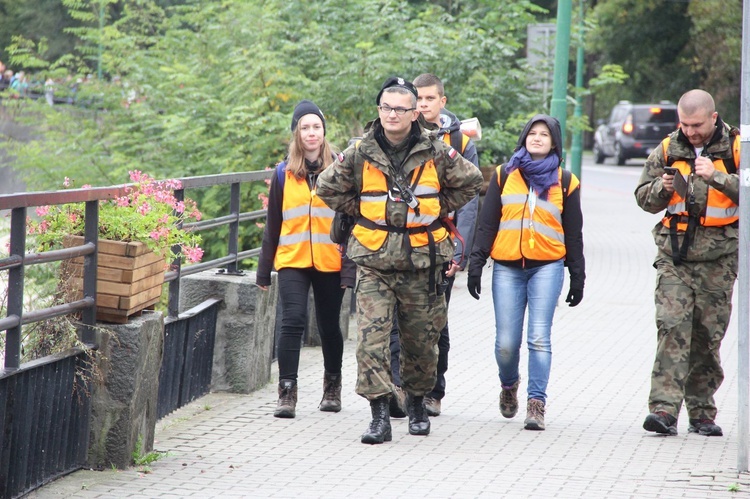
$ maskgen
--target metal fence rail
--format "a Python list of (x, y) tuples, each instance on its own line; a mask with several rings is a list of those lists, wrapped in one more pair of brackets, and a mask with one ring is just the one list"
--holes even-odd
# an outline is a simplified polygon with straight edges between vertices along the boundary
[(157, 418), (161, 418), (192, 401), (208, 393), (210, 389), (213, 360), (216, 321), (220, 300), (211, 299), (183, 313), (176, 319), (168, 319), (165, 323), (162, 363), (159, 378), (159, 390), (157, 406)]
[[(0, 497), (16, 497), (35, 489), (59, 476), (81, 468), (87, 462), (90, 412), (89, 383), (91, 372), (86, 352), (79, 349), (37, 360), (21, 365), (22, 325), (81, 311), (79, 338), (89, 347), (94, 347), (97, 287), (96, 274), (98, 251), (98, 202), (123, 195), (128, 185), (111, 187), (0, 195), (0, 211), (11, 210), (10, 255), (0, 259), (0, 272), (8, 271), (8, 293), (7, 316), (0, 319), (0, 333), (5, 332), (5, 366), (0, 371)], [(184, 226), (197, 231), (228, 225), (227, 255), (210, 261), (183, 267), (178, 260), (164, 277), (169, 286), (168, 318), (165, 322), (165, 363), (161, 366), (158, 411), (160, 417), (208, 392), (210, 387), (215, 327), (219, 301), (210, 300), (178, 316), (180, 277), (223, 266), (226, 273), (239, 275), (239, 261), (259, 254), (259, 248), (239, 251), (239, 223), (265, 217), (265, 210), (240, 213), (240, 193), (242, 183), (263, 181), (272, 175), (272, 171), (253, 172), (182, 178), (182, 189), (175, 190), (175, 198), (184, 200), (184, 190), (230, 185), (230, 214)], [(26, 253), (26, 221), (28, 208), (85, 202), (85, 233), (83, 246), (37, 253)], [(84, 256), (83, 299), (37, 310), (24, 310), (24, 276), (27, 265), (61, 261)]]
[(73, 349), (66, 352), (28, 363), (11, 374), (0, 378), (0, 497), (16, 497), (36, 488), (60, 476), (81, 468), (86, 462), (89, 437), (90, 399), (89, 355), (81, 349)]

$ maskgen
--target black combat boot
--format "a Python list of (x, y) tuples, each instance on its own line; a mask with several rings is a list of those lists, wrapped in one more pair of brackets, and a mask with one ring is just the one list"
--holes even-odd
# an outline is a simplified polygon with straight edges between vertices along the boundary
[(424, 397), (410, 395), (407, 404), (409, 419), (409, 433), (412, 435), (428, 435), (430, 431), (430, 422), (423, 404)]
[(368, 444), (380, 444), (386, 441), (392, 441), (392, 433), (389, 414), (389, 396), (383, 396), (370, 401), (372, 420), (367, 431), (361, 436), (361, 442)]
[(278, 390), (278, 394), (279, 398), (277, 403), (277, 407), (273, 415), (278, 418), (294, 418), (296, 413), (297, 393), (297, 380), (283, 379), (279, 381)]
[(319, 406), (319, 410), (325, 412), (341, 412), (341, 397), (342, 381), (341, 374), (333, 374), (326, 372), (324, 375), (324, 390), (323, 397)]

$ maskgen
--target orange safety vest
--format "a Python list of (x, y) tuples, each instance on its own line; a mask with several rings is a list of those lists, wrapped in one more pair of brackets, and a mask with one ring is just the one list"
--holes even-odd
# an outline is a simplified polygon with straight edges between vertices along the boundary
[[(722, 226), (729, 225), (737, 221), (739, 217), (739, 207), (725, 194), (709, 185), (707, 195), (707, 203), (705, 213), (700, 216), (699, 223), (704, 226)], [(667, 207), (667, 212), (662, 220), (663, 226), (670, 227), (670, 220), (675, 216), (686, 217), (678, 222), (676, 227), (678, 231), (686, 231), (688, 226), (687, 218), (689, 214), (687, 208), (686, 200), (675, 191), (672, 196)], [(671, 166), (676, 168), (685, 178), (692, 174), (690, 164), (684, 160), (676, 160)], [(724, 159), (713, 159), (715, 169), (724, 173), (728, 173)], [(667, 152), (671, 137), (667, 137), (662, 143), (665, 161), (668, 161)], [(736, 163), (739, 156), (739, 140), (735, 140), (733, 153)]]
[(276, 269), (287, 268), (311, 268), (324, 272), (336, 272), (341, 270), (341, 256), (337, 246), (330, 239), (329, 235), (334, 213), (308, 186), (306, 179), (299, 179), (287, 170), (283, 189), (282, 212), (282, 221), (279, 240), (275, 256), (274, 264)]
[[(497, 167), (497, 177), (501, 190), (502, 211), (498, 231), (491, 252), (491, 257), (498, 261), (516, 261), (524, 258), (543, 261), (554, 261), (564, 258), (566, 254), (564, 234), (562, 223), (563, 202), (562, 169), (558, 168), (559, 183), (549, 188), (547, 200), (537, 197), (532, 214), (529, 204), (529, 188), (518, 169), (509, 174), (502, 186), (501, 179), (503, 164)], [(568, 195), (578, 187), (579, 181), (575, 176), (571, 176), (571, 184), (568, 189)]]
[[(420, 247), (428, 245), (430, 232), (436, 244), (448, 237), (448, 231), (437, 223), (440, 216), (440, 202), (438, 196), (441, 189), (436, 167), (433, 160), (429, 160), (423, 165), (413, 171), (409, 184), (415, 196), (419, 200), (418, 215), (412, 208), (408, 208), (406, 227), (408, 231), (411, 247)], [(365, 160), (362, 171), (362, 185), (360, 201), (360, 216), (370, 222), (365, 225), (359, 222), (354, 226), (352, 233), (362, 245), (372, 251), (376, 251), (382, 247), (389, 232), (393, 227), (386, 222), (386, 211), (388, 196), (388, 189), (386, 177), (383, 172)], [(421, 171), (416, 186), (413, 179)], [(431, 226), (429, 230), (424, 229)]]

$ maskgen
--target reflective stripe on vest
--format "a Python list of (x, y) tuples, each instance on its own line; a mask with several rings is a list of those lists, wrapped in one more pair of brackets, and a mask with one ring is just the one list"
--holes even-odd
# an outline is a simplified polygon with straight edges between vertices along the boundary
[[(505, 261), (515, 261), (523, 258), (546, 261), (558, 260), (566, 256), (564, 232), (562, 225), (563, 194), (562, 187), (562, 169), (558, 168), (559, 183), (549, 188), (547, 200), (537, 197), (532, 216), (529, 207), (529, 190), (518, 168), (508, 175), (501, 193), (502, 208), (501, 219), (496, 237), (491, 250), (491, 256), (494, 260)], [(498, 185), (501, 178), (502, 165), (497, 167)], [(578, 184), (571, 182), (568, 194), (574, 191)]]
[[(722, 226), (729, 225), (737, 221), (739, 216), (739, 207), (727, 196), (722, 192), (708, 185), (707, 200), (705, 215), (700, 217), (699, 223), (704, 226)], [(662, 218), (662, 223), (666, 226), (670, 226), (670, 220), (672, 216), (688, 217), (687, 202), (675, 191), (672, 196), (666, 210), (669, 215)], [(676, 160), (671, 166), (677, 168), (681, 175), (686, 178), (691, 174), (690, 164), (684, 160)], [(718, 158), (713, 160), (715, 169), (724, 173), (728, 173), (723, 159)], [(687, 222), (679, 222), (676, 230), (683, 231), (687, 230)], [(662, 142), (664, 154), (666, 158), (669, 141), (669, 137)]]
[[(359, 224), (354, 226), (352, 233), (362, 245), (372, 251), (376, 251), (381, 248), (388, 234), (388, 225), (386, 221), (387, 197), (388, 190), (386, 176), (377, 168), (365, 160), (362, 171), (362, 187), (360, 201), (360, 215), (383, 228), (382, 230), (367, 228)], [(435, 163), (431, 160), (425, 164), (417, 185), (413, 187), (413, 192), (419, 201), (419, 216), (409, 207), (407, 213), (406, 228), (412, 228), (427, 226), (437, 220), (440, 214), (440, 202), (437, 194), (441, 191)], [(409, 234), (411, 247), (419, 247), (428, 245), (429, 239), (427, 232)], [(447, 229), (440, 227), (432, 231), (435, 242), (440, 242), (448, 236)], [(420, 168), (412, 171), (410, 186)]]
[(274, 263), (276, 269), (287, 268), (312, 268), (325, 272), (335, 272), (341, 270), (341, 256), (337, 246), (330, 239), (330, 227), (335, 213), (320, 198), (312, 193), (305, 179), (298, 179), (291, 172), (286, 171), (283, 191), (282, 210), (282, 221), (280, 235)]

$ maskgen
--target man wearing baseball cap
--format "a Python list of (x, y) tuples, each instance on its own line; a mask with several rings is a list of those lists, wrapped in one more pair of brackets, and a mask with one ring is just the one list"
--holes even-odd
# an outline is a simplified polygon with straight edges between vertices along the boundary
[(372, 421), (361, 439), (363, 443), (377, 444), (392, 440), (388, 403), (394, 388), (390, 372), (389, 337), (396, 307), (401, 333), (402, 387), (408, 395), (409, 434), (426, 436), (430, 431), (430, 422), (423, 405), (423, 397), (435, 386), (438, 356), (437, 341), (447, 319), (442, 266), (453, 257), (454, 248), (450, 232), (442, 222), (445, 217), (471, 200), (478, 194), (483, 179), (480, 171), (451, 147), (438, 138), (434, 130), (427, 130), (417, 108), (417, 89), (405, 78), (393, 77), (386, 80), (376, 98), (379, 117), (366, 125), (363, 139), (349, 147), (319, 176), (317, 194), (332, 209), (354, 216), (356, 220), (347, 244), (347, 256), (358, 265), (357, 305), (359, 314), (357, 356), (358, 366), (357, 393), (370, 401)]

